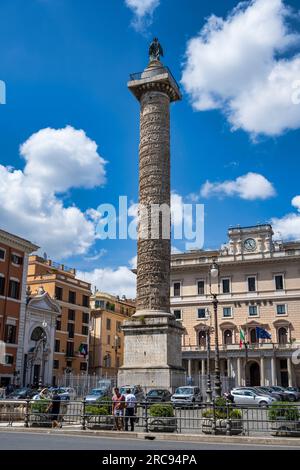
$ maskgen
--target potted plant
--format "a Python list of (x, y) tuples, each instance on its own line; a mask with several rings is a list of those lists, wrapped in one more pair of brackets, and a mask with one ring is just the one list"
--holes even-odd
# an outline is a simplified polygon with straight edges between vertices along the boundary
[(30, 409), (30, 425), (33, 427), (51, 427), (51, 422), (50, 415), (46, 413), (50, 403), (49, 399), (41, 398), (42, 399), (35, 400), (31, 402)]
[(230, 435), (240, 435), (243, 431), (243, 427), (242, 414), (240, 410), (232, 407), (232, 405), (227, 403), (224, 398), (217, 398), (215, 401), (215, 407), (203, 411), (202, 416), (204, 418), (202, 424), (202, 432), (206, 434), (219, 434), (226, 435), (228, 430)]
[(154, 404), (149, 407), (148, 414), (148, 430), (151, 432), (173, 432), (177, 431), (177, 419), (174, 415), (174, 411), (172, 405), (164, 404)]
[(300, 424), (299, 417), (300, 417), (298, 408), (294, 405), (291, 405), (290, 402), (274, 402), (271, 406), (268, 412), (268, 416), (270, 421), (272, 421), (271, 431), (271, 435), (275, 436), (286, 437), (300, 437)]
[(111, 403), (107, 400), (103, 399), (98, 403), (90, 404), (86, 405), (85, 411), (87, 427), (91, 429), (101, 429), (108, 430), (113, 429), (114, 425), (114, 418), (111, 413)]

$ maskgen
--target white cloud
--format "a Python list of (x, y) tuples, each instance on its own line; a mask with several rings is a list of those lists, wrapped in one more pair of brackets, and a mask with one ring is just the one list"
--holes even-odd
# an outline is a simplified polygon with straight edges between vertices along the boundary
[(280, 238), (288, 240), (300, 240), (300, 196), (298, 195), (293, 198), (291, 202), (292, 206), (298, 210), (298, 213), (290, 213), (286, 215), (281, 218), (272, 218), (271, 221), (272, 226), (277, 238)]
[(5, 229), (36, 242), (50, 256), (57, 258), (65, 258), (72, 255), (86, 253), (95, 240), (95, 232), (94, 221), (75, 206), (64, 207), (63, 203), (57, 196), (57, 192), (64, 192), (74, 187), (91, 187), (104, 184), (105, 178), (104, 161), (98, 154), (96, 144), (85, 135), (84, 131), (77, 131), (69, 126), (64, 129), (44, 129), (31, 136), (21, 147), (21, 152), (27, 162), (23, 171), (0, 165), (0, 190), (1, 226)]
[(299, 213), (300, 211), (300, 196), (298, 195), (299, 196), (295, 196), (292, 200), (291, 202), (292, 206), (293, 206), (298, 209)]
[(115, 269), (109, 268), (97, 268), (89, 272), (77, 272), (78, 277), (92, 284), (92, 286), (96, 286), (98, 290), (121, 296), (124, 295), (128, 298), (135, 298), (136, 294), (136, 275), (132, 272), (130, 268), (126, 266), (121, 266)]
[[(186, 58), (182, 78), (182, 82), (191, 99), (194, 108), (199, 111), (219, 109), (224, 112), (233, 129), (242, 129), (254, 136), (260, 134), (272, 136), (280, 135), (287, 130), (300, 128), (300, 106), (293, 103), (293, 85), (300, 75), (300, 55), (293, 54), (290, 48), (300, 41), (300, 34), (291, 32), (288, 26), (288, 20), (293, 14), (292, 10), (280, 0), (255, 0), (240, 3), (225, 20), (214, 15), (210, 17), (198, 35), (190, 40), (187, 45)], [(288, 58), (282, 57), (285, 52), (290, 53)]]
[(207, 181), (202, 187), (199, 194), (203, 197), (218, 196), (237, 196), (242, 199), (249, 200), (261, 199), (263, 200), (275, 196), (276, 192), (271, 182), (270, 182), (262, 175), (250, 172), (245, 175), (239, 177), (234, 180), (228, 180), (220, 183)]
[(146, 26), (151, 24), (154, 11), (158, 6), (161, 0), (125, 0), (125, 4), (133, 11), (134, 15), (134, 19), (132, 23), (135, 29), (139, 31), (144, 29)]

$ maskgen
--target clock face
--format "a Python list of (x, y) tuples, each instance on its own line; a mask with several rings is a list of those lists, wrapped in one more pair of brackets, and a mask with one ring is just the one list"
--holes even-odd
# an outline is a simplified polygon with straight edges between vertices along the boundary
[(244, 241), (244, 246), (247, 251), (254, 251), (256, 248), (256, 241), (253, 239), (251, 238), (249, 238)]

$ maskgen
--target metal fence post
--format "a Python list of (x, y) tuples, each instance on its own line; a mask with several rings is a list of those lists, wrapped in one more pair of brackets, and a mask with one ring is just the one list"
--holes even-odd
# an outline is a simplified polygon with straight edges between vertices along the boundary
[(29, 411), (30, 403), (30, 399), (26, 399), (25, 414), (24, 426), (27, 428), (29, 427)]
[(84, 398), (82, 402), (82, 414), (81, 416), (82, 420), (81, 424), (82, 424), (81, 428), (82, 430), (86, 430), (86, 399)]
[(228, 402), (226, 404), (226, 435), (230, 436), (231, 434), (231, 426), (230, 411), (230, 406)]
[(145, 405), (145, 430), (148, 434), (149, 430), (148, 415), (148, 403), (146, 400)]
[(217, 432), (216, 427), (216, 412), (215, 399), (214, 397), (212, 402), (213, 408), (213, 416), (212, 431), (215, 436)]

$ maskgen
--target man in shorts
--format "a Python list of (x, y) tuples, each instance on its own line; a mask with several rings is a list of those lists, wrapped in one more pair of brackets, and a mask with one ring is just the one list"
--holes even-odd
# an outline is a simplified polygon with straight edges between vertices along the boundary
[(124, 421), (123, 417), (124, 415), (125, 401), (125, 397), (120, 392), (118, 387), (114, 388), (114, 394), (112, 398), (113, 406), (112, 404), (112, 409), (113, 415), (115, 419), (115, 426), (116, 430), (123, 431), (124, 429)]

